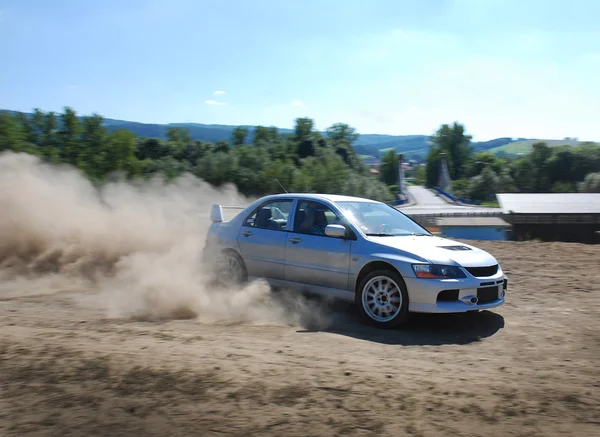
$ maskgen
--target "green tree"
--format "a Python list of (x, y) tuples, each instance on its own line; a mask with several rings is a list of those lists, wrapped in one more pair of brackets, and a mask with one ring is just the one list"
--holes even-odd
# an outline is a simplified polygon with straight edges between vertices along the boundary
[(346, 141), (350, 144), (354, 142), (359, 138), (359, 134), (357, 133), (356, 129), (344, 123), (336, 123), (326, 129), (326, 131), (328, 138), (335, 142), (338, 141)]
[(535, 169), (532, 163), (529, 159), (522, 159), (517, 161), (514, 173), (515, 174), (514, 179), (515, 184), (519, 192), (530, 193), (534, 192), (536, 182), (535, 179)]
[(69, 107), (65, 107), (63, 114), (61, 114), (61, 127), (59, 132), (60, 150), (60, 157), (62, 161), (77, 167), (79, 164), (83, 149), (81, 146), (81, 140), (80, 136), (81, 132), (81, 126), (75, 111)]
[(416, 184), (421, 185), (425, 185), (426, 183), (426, 167), (423, 165), (419, 165), (415, 168), (414, 175), (414, 180)]
[(59, 120), (54, 112), (49, 112), (44, 115), (43, 121), (42, 146), (42, 155), (51, 162), (58, 162), (60, 159), (60, 149), (59, 126)]
[(26, 147), (25, 135), (15, 116), (6, 111), (0, 111), (0, 152), (5, 150), (24, 151)]
[(314, 126), (314, 121), (309, 118), (297, 118), (295, 121), (295, 140), (299, 143), (309, 140), (310, 137), (313, 132)]
[(136, 148), (136, 137), (133, 132), (122, 129), (118, 129), (111, 133), (106, 143), (106, 152), (103, 156), (102, 165), (103, 173), (105, 174), (117, 171), (122, 171), (131, 176), (138, 175), (141, 171), (141, 165), (135, 154)]
[(473, 151), (470, 145), (471, 137), (465, 133), (465, 129), (463, 125), (456, 122), (453, 125), (443, 124), (430, 139), (430, 150), (426, 160), (427, 164), (427, 185), (432, 186), (437, 185), (439, 177), (439, 153), (444, 151), (447, 155), (447, 162), (451, 181), (462, 178), (465, 173), (465, 167), (469, 158)]
[(552, 154), (550, 147), (549, 148), (545, 142), (539, 142), (532, 145), (532, 151), (529, 156), (532, 162), (535, 173), (535, 183), (534, 190), (537, 192), (545, 192), (549, 190), (551, 185), (551, 182), (547, 164)]
[(263, 126), (257, 126), (254, 131), (252, 143), (256, 146), (260, 146), (269, 143), (270, 139), (270, 136), (269, 129)]
[(508, 167), (504, 167), (501, 172), (498, 178), (497, 193), (512, 193), (517, 192), (517, 187)]
[(38, 140), (34, 124), (28, 115), (18, 111), (15, 115), (15, 119), (20, 128), (22, 139), (23, 144), (22, 145), (24, 149), (27, 148), (32, 151), (36, 149), (37, 147)]
[(168, 141), (179, 144), (186, 144), (193, 141), (191, 136), (189, 129), (181, 127), (169, 127), (166, 134)]
[(470, 178), (479, 175), (485, 167), (490, 167), (497, 173), (499, 173), (503, 167), (503, 160), (492, 153), (488, 152), (478, 152), (469, 157), (469, 158), (465, 164), (463, 176), (466, 178)]
[(108, 148), (108, 135), (106, 127), (103, 125), (104, 119), (96, 113), (91, 116), (83, 117), (82, 123), (81, 144), (81, 152), (79, 153), (80, 167), (89, 175), (96, 178), (102, 177), (106, 172), (104, 162), (110, 157), (106, 156), (111, 152)]
[(468, 194), (471, 199), (478, 200), (485, 200), (493, 196), (497, 191), (499, 180), (497, 175), (492, 168), (486, 167), (481, 173), (480, 175), (473, 177), (470, 181), (468, 189)]
[(380, 173), (381, 179), (385, 184), (390, 185), (398, 185), (399, 163), (398, 158), (395, 150), (393, 148), (386, 152), (386, 153), (382, 159), (382, 164), (380, 168)]
[(220, 140), (215, 144), (214, 149), (215, 152), (226, 153), (228, 153), (230, 149), (230, 145), (224, 140)]
[(138, 143), (136, 152), (136, 156), (141, 160), (157, 160), (164, 156), (166, 156), (167, 148), (160, 139), (154, 138), (142, 138)]
[(596, 193), (600, 193), (600, 172), (595, 173), (590, 173), (586, 175), (583, 181), (579, 185), (579, 192)]
[(33, 114), (31, 118), (31, 136), (29, 140), (31, 143), (35, 144), (38, 148), (43, 149), (44, 147), (44, 136), (46, 120), (46, 116), (39, 108), (35, 108)]
[(434, 187), (438, 186), (440, 173), (440, 165), (441, 161), (440, 157), (441, 149), (437, 146), (431, 144), (430, 150), (426, 158), (426, 163), (425, 178), (426, 186), (430, 187)]
[(245, 140), (248, 135), (248, 129), (243, 127), (237, 127), (233, 130), (232, 137), (232, 144), (235, 146), (240, 146), (244, 144)]

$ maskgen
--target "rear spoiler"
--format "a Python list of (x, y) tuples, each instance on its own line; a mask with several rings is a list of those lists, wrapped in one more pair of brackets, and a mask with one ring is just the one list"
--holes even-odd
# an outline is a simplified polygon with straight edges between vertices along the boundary
[(246, 208), (242, 206), (225, 206), (218, 204), (213, 204), (211, 208), (210, 218), (213, 223), (217, 223), (225, 221), (224, 220), (224, 218), (223, 209), (233, 209), (242, 210)]

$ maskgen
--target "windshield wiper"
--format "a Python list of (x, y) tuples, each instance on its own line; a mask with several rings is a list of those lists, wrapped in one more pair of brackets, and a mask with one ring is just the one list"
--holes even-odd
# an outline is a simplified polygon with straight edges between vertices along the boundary
[(413, 233), (409, 235), (413, 236), (433, 236), (433, 234), (425, 233)]
[(396, 236), (395, 234), (387, 233), (366, 233), (367, 236), (387, 237), (388, 236)]

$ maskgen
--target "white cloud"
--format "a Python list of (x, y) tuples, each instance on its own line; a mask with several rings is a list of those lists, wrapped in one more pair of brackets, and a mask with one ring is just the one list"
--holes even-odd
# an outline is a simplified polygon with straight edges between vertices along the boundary
[(214, 95), (222, 95), (226, 94), (226, 92), (221, 90), (216, 90), (218, 91), (214, 91)]
[(292, 106), (297, 107), (302, 107), (304, 106), (304, 102), (303, 102), (299, 100), (295, 100), (292, 102)]
[(211, 105), (227, 105), (225, 104), (227, 103), (214, 100), (206, 100), (205, 103)]

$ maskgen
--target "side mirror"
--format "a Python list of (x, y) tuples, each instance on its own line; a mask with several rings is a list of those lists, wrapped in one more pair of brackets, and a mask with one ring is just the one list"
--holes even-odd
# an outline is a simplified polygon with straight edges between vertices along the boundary
[(210, 218), (213, 223), (217, 223), (225, 221), (224, 220), (223, 211), (221, 205), (217, 204), (213, 204), (211, 210)]
[(331, 237), (337, 238), (341, 238), (346, 236), (346, 229), (344, 226), (337, 224), (330, 224), (332, 225), (327, 225), (325, 229), (325, 235)]

